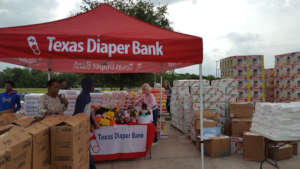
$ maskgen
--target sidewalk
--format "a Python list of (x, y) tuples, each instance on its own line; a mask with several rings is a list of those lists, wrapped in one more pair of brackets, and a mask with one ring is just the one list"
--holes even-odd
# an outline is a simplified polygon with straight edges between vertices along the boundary
[[(169, 125), (168, 130), (169, 134), (169, 138), (160, 140), (159, 144), (155, 145), (152, 149), (152, 160), (145, 160), (144, 158), (128, 160), (120, 160), (109, 162), (105, 162), (97, 163), (97, 168), (100, 169), (201, 169), (201, 159), (200, 152), (197, 151), (194, 146), (187, 137), (182, 134), (175, 129)], [(234, 155), (224, 158), (213, 158), (205, 157), (205, 169), (260, 169), (260, 163), (248, 161), (243, 160), (242, 155)], [(281, 161), (280, 160), (279, 165), (280, 169), (299, 169), (300, 164), (300, 160), (299, 155), (289, 160)], [(275, 169), (275, 168), (266, 163), (265, 163), (263, 168), (266, 169)]]

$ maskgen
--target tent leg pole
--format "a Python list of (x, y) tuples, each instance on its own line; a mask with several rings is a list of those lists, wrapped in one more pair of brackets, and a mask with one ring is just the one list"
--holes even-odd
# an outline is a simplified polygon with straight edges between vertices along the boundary
[(163, 85), (162, 84), (163, 79), (162, 76), (162, 72), (160, 75), (160, 134), (159, 139), (161, 135), (162, 128), (161, 123), (162, 125), (162, 117), (161, 119), (162, 113), (162, 89)]
[(200, 99), (201, 97), (200, 102), (200, 128), (201, 144), (201, 163), (202, 167), (200, 168), (204, 169), (204, 145), (203, 140), (204, 142), (203, 133), (203, 105), (204, 107), (203, 100), (203, 87), (202, 70), (202, 64), (199, 64), (199, 74), (200, 90)]
[(46, 72), (48, 73), (48, 81), (51, 80), (51, 72), (50, 71)]

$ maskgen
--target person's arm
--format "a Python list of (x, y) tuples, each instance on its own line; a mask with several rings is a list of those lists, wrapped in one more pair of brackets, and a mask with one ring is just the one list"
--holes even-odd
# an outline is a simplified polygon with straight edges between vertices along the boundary
[(150, 109), (154, 110), (152, 109), (157, 108), (157, 103), (155, 98), (153, 94), (151, 92), (150, 96), (151, 94), (151, 101), (152, 99), (151, 103), (150, 107), (151, 105)]
[(41, 96), (39, 99), (38, 112), (37, 118), (38, 117), (42, 118), (45, 117), (49, 110), (47, 108), (46, 103), (45, 96)]
[(14, 105), (14, 112), (16, 112), (20, 110), (21, 108), (20, 97), (21, 96), (17, 95), (16, 94), (15, 103), (13, 103), (17, 105)]
[(64, 106), (63, 107), (63, 112), (67, 110), (68, 104), (68, 100), (64, 97), (61, 95), (59, 95), (59, 98), (61, 102)]

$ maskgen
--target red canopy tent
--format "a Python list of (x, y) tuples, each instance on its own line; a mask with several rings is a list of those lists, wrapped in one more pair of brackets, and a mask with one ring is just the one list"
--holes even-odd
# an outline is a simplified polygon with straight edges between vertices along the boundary
[(158, 73), (195, 64), (200, 64), (200, 84), (202, 81), (202, 73), (203, 43), (202, 38), (166, 30), (141, 21), (122, 13), (108, 5), (103, 4), (98, 7), (88, 12), (72, 17), (57, 21), (39, 24), (6, 28), (0, 28), (0, 61), (11, 63), (44, 71), (82, 73), (141, 73), (154, 72)]
[(203, 47), (202, 38), (183, 34), (163, 29), (141, 21), (122, 13), (108, 5), (103, 4), (93, 10), (76, 16), (57, 21), (33, 25), (4, 28), (0, 28), (0, 61), (11, 63), (44, 71), (83, 73), (133, 73), (162, 72), (190, 65), (202, 63)]

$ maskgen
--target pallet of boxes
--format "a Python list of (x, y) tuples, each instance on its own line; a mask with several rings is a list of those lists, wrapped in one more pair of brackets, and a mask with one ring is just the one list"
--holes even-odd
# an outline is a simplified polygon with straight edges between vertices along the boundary
[(273, 102), (275, 98), (274, 95), (275, 92), (274, 83), (275, 78), (274, 69), (272, 68), (268, 69), (265, 69), (265, 81), (266, 87), (265, 85), (266, 89), (265, 87), (266, 101), (269, 102)]
[(275, 102), (283, 102), (300, 101), (300, 52), (295, 52), (291, 53), (283, 54), (275, 56), (275, 85)]
[(265, 82), (264, 61), (264, 57), (261, 55), (249, 55), (245, 56), (233, 56), (225, 58), (220, 61), (221, 75), (222, 78), (235, 78), (238, 82), (238, 95), (237, 102), (256, 102), (265, 101)]
[(277, 161), (289, 159), (298, 154), (298, 146), (297, 142), (293, 142), (292, 140), (300, 140), (300, 132), (299, 118), (295, 118), (295, 116), (299, 116), (300, 107), (298, 102), (293, 102), (289, 103), (256, 103), (255, 113), (253, 117), (253, 123), (250, 130), (259, 133), (261, 133), (266, 136), (265, 142), (268, 142), (267, 151), (267, 157)]
[(15, 120), (10, 124), (5, 125), (0, 128), (0, 169), (67, 169), (74, 169), (89, 168), (89, 118), (83, 114), (71, 117), (60, 115), (46, 118), (40, 121), (38, 121), (31, 117), (25, 117)]
[[(203, 86), (203, 119), (203, 134), (205, 138), (209, 137), (210, 139), (204, 143), (205, 154), (211, 157), (222, 157), (230, 155), (230, 137), (226, 135), (223, 135), (226, 122), (226, 104), (229, 102), (235, 102), (237, 97), (237, 89), (235, 84), (237, 84), (234, 79), (224, 79), (213, 82), (211, 86)], [(194, 116), (192, 124), (191, 137), (192, 141), (196, 141), (196, 145), (198, 150), (200, 150), (200, 142), (197, 138), (200, 134), (200, 103), (201, 99), (200, 92), (200, 87), (196, 86), (192, 86), (191, 91), (192, 96), (193, 100), (193, 108)]]
[(228, 118), (230, 119), (231, 123), (231, 152), (234, 154), (238, 154), (243, 155), (244, 159), (247, 160), (256, 161), (260, 161), (264, 160), (265, 150), (265, 146), (264, 137), (258, 134), (250, 132), (254, 110), (254, 104), (252, 103), (232, 103), (229, 107), (229, 114)]

